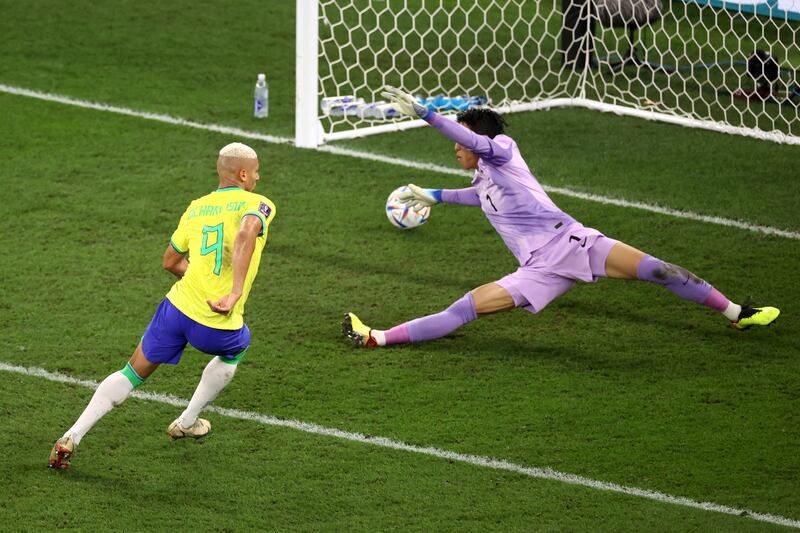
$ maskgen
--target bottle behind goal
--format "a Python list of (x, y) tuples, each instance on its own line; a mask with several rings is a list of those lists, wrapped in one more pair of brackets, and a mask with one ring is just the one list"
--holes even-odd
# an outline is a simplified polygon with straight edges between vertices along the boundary
[(257, 118), (266, 118), (268, 115), (268, 104), (269, 92), (268, 85), (266, 81), (265, 74), (259, 73), (257, 79), (254, 92), (254, 116)]

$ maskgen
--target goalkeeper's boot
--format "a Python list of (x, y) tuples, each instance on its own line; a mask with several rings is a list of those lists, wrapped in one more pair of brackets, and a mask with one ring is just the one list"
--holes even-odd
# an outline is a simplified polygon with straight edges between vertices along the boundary
[(770, 326), (778, 317), (781, 311), (774, 307), (764, 307), (756, 308), (749, 305), (743, 305), (737, 321), (730, 324), (733, 329), (744, 330), (754, 326)]
[(211, 425), (209, 421), (201, 418), (197, 418), (195, 423), (189, 428), (183, 428), (180, 424), (180, 418), (178, 418), (169, 425), (166, 432), (171, 440), (176, 440), (184, 438), (192, 438), (197, 439), (208, 435), (211, 430)]
[(354, 313), (347, 313), (342, 323), (343, 334), (350, 339), (356, 346), (373, 347), (377, 347), (378, 343), (371, 333), (371, 329), (360, 321), (360, 320)]
[(75, 445), (71, 437), (67, 436), (61, 438), (56, 441), (50, 453), (49, 460), (49, 467), (59, 470), (66, 470), (70, 465), (71, 458), (74, 453)]

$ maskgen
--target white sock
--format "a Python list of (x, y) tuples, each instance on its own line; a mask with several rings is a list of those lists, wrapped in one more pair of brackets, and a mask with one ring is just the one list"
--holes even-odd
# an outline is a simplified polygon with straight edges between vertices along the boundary
[(204, 370), (200, 381), (186, 409), (179, 417), (179, 424), (182, 428), (187, 429), (194, 425), (200, 412), (217, 397), (219, 393), (232, 379), (236, 371), (238, 365), (224, 362), (218, 357), (213, 357)]
[(122, 403), (129, 395), (133, 388), (131, 382), (121, 371), (117, 371), (106, 378), (98, 387), (87, 406), (76, 422), (63, 436), (71, 436), (76, 446), (87, 432), (106, 414), (114, 407)]
[(729, 302), (728, 306), (723, 312), (724, 316), (729, 320), (733, 322), (737, 321), (741, 312), (741, 306), (732, 302)]
[(384, 331), (372, 329), (370, 333), (377, 342), (379, 346), (385, 346), (386, 343)]

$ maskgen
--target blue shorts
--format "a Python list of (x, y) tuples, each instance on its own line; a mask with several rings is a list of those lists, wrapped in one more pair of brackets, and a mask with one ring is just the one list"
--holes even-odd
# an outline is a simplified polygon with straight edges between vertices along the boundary
[(182, 356), (185, 346), (189, 343), (197, 349), (208, 354), (219, 356), (225, 359), (234, 359), (248, 347), (250, 342), (250, 331), (246, 325), (237, 330), (227, 330), (212, 328), (201, 324), (188, 317), (175, 307), (166, 297), (158, 307), (142, 339), (142, 349), (146, 359), (152, 363), (177, 364)]

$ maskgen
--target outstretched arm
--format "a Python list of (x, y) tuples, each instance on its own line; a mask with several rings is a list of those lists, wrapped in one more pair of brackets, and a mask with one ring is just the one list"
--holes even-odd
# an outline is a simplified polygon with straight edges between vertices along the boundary
[(480, 206), (480, 199), (475, 187), (468, 187), (470, 188), (456, 189), (441, 189), (441, 202), (443, 203), (464, 205), (473, 206)]
[(487, 136), (476, 134), (467, 128), (432, 111), (428, 111), (427, 115), (423, 119), (451, 140), (459, 144), (494, 166), (499, 166), (508, 162), (512, 156), (512, 151), (510, 147), (504, 147)]
[(499, 166), (509, 161), (513, 155), (510, 147), (504, 147), (487, 136), (477, 134), (453, 121), (445, 118), (419, 104), (413, 96), (394, 87), (386, 86), (382, 95), (392, 101), (404, 115), (420, 117), (436, 128), (452, 141), (457, 143), (480, 157), (495, 166)]
[(214, 302), (207, 300), (209, 306), (215, 313), (229, 314), (242, 295), (245, 281), (255, 246), (256, 238), (262, 230), (262, 222), (260, 217), (254, 216), (245, 216), (243, 220), (235, 241), (232, 260), (233, 276), (233, 284), (231, 292)]
[(480, 206), (480, 199), (474, 187), (459, 189), (427, 189), (419, 187), (413, 184), (408, 184), (408, 190), (398, 194), (398, 198), (405, 206), (419, 209), (441, 203), (446, 203), (473, 206)]

